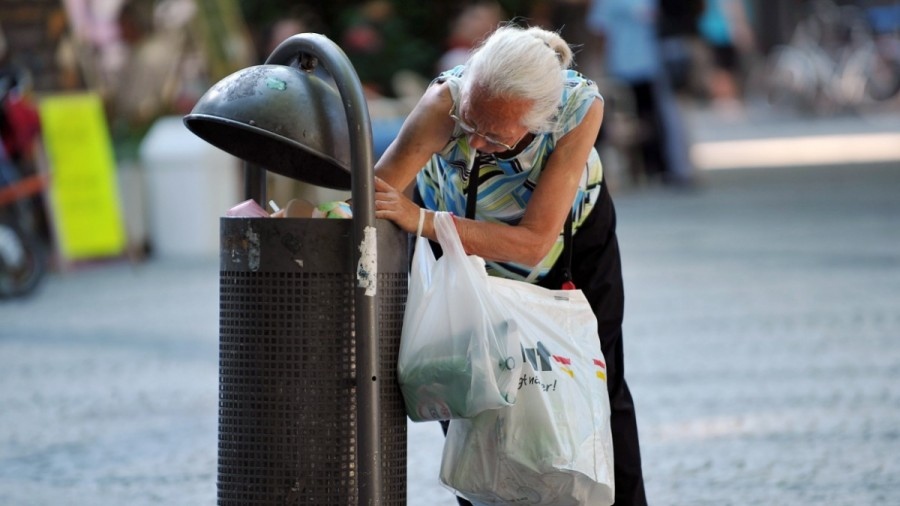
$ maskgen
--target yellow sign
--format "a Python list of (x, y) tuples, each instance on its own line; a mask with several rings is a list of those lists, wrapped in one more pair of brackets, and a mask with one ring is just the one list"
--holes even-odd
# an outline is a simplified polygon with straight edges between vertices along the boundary
[(69, 260), (78, 260), (119, 255), (125, 250), (127, 240), (119, 199), (114, 157), (101, 98), (93, 93), (45, 97), (41, 100), (39, 106), (43, 136), (50, 163), (50, 200), (56, 237), (61, 256)]

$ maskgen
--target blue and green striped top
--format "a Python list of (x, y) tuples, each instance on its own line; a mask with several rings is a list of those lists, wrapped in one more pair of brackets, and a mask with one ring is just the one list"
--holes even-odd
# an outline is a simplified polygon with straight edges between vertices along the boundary
[[(560, 138), (573, 129), (582, 121), (594, 100), (601, 97), (595, 83), (573, 70), (564, 70), (565, 86), (560, 100), (555, 131), (537, 134), (528, 146), (509, 160), (493, 154), (479, 153), (468, 145), (468, 137), (457, 125), (449, 142), (441, 152), (435, 154), (417, 177), (417, 187), (427, 209), (451, 212), (458, 216), (465, 216), (468, 179), (472, 169), (479, 170), (479, 183), (475, 219), (516, 225), (522, 217), (534, 189), (539, 182), (541, 171)], [(573, 206), (573, 233), (577, 233), (578, 228), (590, 212), (599, 196), (603, 179), (602, 166), (597, 152), (593, 148), (585, 165), (579, 188)], [(487, 269), (490, 274), (508, 278), (534, 282), (542, 278), (556, 262), (563, 249), (563, 230), (544, 260), (534, 267), (513, 263), (487, 261)], [(441, 74), (438, 79), (447, 80), (453, 99), (453, 111), (458, 113), (460, 78), (466, 67), (459, 66)]]

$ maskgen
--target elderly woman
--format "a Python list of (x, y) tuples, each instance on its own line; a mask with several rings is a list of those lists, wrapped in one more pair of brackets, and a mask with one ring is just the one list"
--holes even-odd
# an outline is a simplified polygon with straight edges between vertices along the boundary
[[(624, 297), (613, 205), (603, 180), (602, 167), (594, 145), (603, 117), (603, 101), (595, 84), (571, 69), (572, 51), (558, 34), (535, 27), (504, 26), (495, 31), (473, 54), (467, 63), (442, 73), (432, 83), (376, 166), (375, 216), (395, 222), (403, 230), (437, 240), (433, 225), (434, 211), (453, 212), (462, 243), (468, 253), (485, 258), (489, 274), (531, 282), (556, 289), (573, 284), (584, 291), (597, 317), (602, 350), (607, 361), (614, 451), (617, 505), (646, 504), (634, 407), (624, 376), (621, 331)], [(415, 181), (411, 199), (405, 191)]]

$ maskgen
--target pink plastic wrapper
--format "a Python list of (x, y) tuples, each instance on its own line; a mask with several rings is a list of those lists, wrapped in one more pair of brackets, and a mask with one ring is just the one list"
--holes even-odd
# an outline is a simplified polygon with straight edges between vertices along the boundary
[(226, 212), (226, 217), (264, 217), (268, 218), (270, 216), (254, 199), (249, 199), (236, 205)]

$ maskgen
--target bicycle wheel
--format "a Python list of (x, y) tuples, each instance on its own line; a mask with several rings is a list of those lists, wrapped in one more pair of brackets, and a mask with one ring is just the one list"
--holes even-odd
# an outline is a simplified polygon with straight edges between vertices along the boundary
[(802, 49), (789, 46), (781, 46), (775, 48), (766, 61), (764, 83), (765, 95), (770, 106), (778, 110), (792, 110), (797, 112), (806, 113), (816, 112), (816, 105), (821, 92), (820, 71), (817, 67), (817, 63), (812, 54)]
[(894, 98), (900, 91), (900, 61), (892, 60), (884, 57), (875, 51), (871, 56), (868, 66), (867, 79), (865, 91), (868, 97), (872, 100), (878, 102), (883, 102)]

